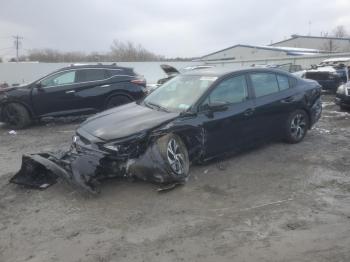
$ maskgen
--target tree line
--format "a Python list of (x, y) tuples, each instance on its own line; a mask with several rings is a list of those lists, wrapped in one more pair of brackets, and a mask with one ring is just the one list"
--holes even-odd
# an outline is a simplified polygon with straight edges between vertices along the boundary
[[(19, 57), (19, 61), (27, 61), (50, 62), (63, 62), (67, 63), (84, 62), (105, 62), (109, 61), (122, 62), (147, 61), (188, 61), (195, 58), (164, 58), (166, 56), (158, 55), (148, 50), (139, 44), (135, 44), (129, 41), (123, 42), (118, 40), (114, 40), (110, 48), (110, 51), (105, 53), (97, 52), (86, 53), (82, 52), (70, 51), (68, 52), (60, 51), (48, 48), (46, 49), (36, 49), (28, 50), (28, 54), (23, 56)], [(14, 63), (17, 59), (12, 59)]]

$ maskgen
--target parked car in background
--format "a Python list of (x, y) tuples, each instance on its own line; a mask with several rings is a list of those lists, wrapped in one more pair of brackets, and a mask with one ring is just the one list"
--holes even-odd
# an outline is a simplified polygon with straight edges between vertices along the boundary
[(136, 74), (132, 68), (120, 67), (114, 64), (110, 65), (74, 65), (60, 69), (28, 85), (8, 88), (4, 89), (0, 89), (0, 122), (6, 122), (17, 128), (23, 128), (29, 125), (32, 121), (45, 117), (50, 117), (74, 115), (90, 114), (137, 100), (143, 98), (146, 93), (146, 82), (144, 78)]
[(10, 86), (5, 82), (1, 83), (0, 84), (0, 89), (4, 88), (8, 88)]
[(339, 86), (336, 94), (335, 103), (339, 105), (341, 109), (349, 109), (350, 107), (350, 82), (347, 82), (347, 83), (340, 86)]
[(294, 73), (302, 71), (303, 69), (301, 65), (299, 65), (291, 63), (286, 63), (284, 64), (252, 64), (251, 67), (260, 68), (274, 68), (282, 70), (290, 73)]
[(314, 80), (318, 82), (322, 87), (322, 89), (335, 93), (338, 87), (343, 84), (349, 81), (349, 68), (350, 58), (334, 58), (325, 60), (318, 65), (311, 69), (306, 71), (303, 76), (305, 78)]
[(197, 70), (204, 69), (213, 68), (213, 66), (207, 65), (201, 65), (191, 66), (184, 68), (181, 70), (180, 71), (174, 67), (166, 64), (165, 64), (160, 65), (160, 66), (167, 76), (166, 78), (159, 79), (157, 82), (157, 86), (161, 85), (168, 81), (182, 72), (182, 73), (193, 70)]
[[(321, 92), (320, 86), (316, 81), (302, 79), (280, 70), (251, 68), (243, 70), (229, 71), (215, 69), (203, 70), (194, 70), (179, 75), (157, 88), (142, 101), (125, 105), (99, 113), (89, 118), (78, 128), (70, 151), (62, 155), (38, 154), (24, 157), (22, 169), (10, 182), (21, 184), (35, 184), (35, 167), (41, 170), (44, 164), (48, 179), (40, 181), (46, 185), (54, 183), (51, 177), (60, 176), (67, 177), (88, 191), (95, 192), (97, 182), (107, 177), (134, 178), (160, 183), (184, 183), (188, 177), (190, 162), (204, 161), (253, 144), (260, 140), (275, 139), (283, 139), (290, 144), (302, 141), (308, 131), (320, 117), (322, 109), (320, 98)], [(29, 162), (32, 168), (28, 168)]]

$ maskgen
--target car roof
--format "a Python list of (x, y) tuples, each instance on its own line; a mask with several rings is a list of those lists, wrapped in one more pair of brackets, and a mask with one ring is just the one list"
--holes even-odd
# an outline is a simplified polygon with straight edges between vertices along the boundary
[(61, 68), (58, 70), (57, 71), (67, 70), (76, 69), (84, 69), (82, 68), (91, 69), (113, 69), (111, 70), (119, 69), (123, 69), (132, 70), (132, 68), (126, 67), (117, 66), (116, 64), (107, 64), (109, 65), (103, 64), (72, 64), (72, 65), (65, 67)]
[(284, 74), (291, 75), (291, 74), (283, 70), (276, 68), (264, 68), (248, 67), (236, 69), (222, 67), (220, 68), (217, 67), (213, 68), (190, 71), (182, 74), (187, 75), (210, 76), (213, 76), (220, 77), (234, 73), (240, 73), (257, 72), (276, 73), (280, 73)]

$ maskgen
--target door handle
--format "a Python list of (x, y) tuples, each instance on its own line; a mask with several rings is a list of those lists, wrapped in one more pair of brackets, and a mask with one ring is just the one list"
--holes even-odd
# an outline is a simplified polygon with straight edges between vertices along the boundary
[(102, 85), (100, 86), (101, 88), (110, 87), (110, 85), (108, 84), (104, 84), (106, 85)]
[(75, 93), (75, 90), (71, 90), (64, 92), (67, 94), (71, 93)]
[(245, 109), (244, 114), (246, 116), (251, 116), (254, 112), (255, 110), (252, 108), (250, 108), (246, 110)]
[(288, 97), (279, 101), (283, 102), (281, 103), (290, 103), (294, 101), (294, 96), (289, 96), (291, 97)]

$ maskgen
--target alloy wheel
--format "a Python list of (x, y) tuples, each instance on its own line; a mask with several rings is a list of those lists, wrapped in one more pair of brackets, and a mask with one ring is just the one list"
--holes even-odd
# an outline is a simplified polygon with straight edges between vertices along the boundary
[(294, 139), (299, 140), (303, 137), (306, 131), (306, 120), (304, 115), (299, 113), (295, 115), (291, 122), (290, 131), (291, 129), (291, 135), (292, 135)]
[(169, 140), (167, 148), (167, 158), (171, 168), (177, 175), (181, 175), (184, 174), (185, 170), (184, 154), (180, 151), (180, 147), (177, 141), (173, 138)]

